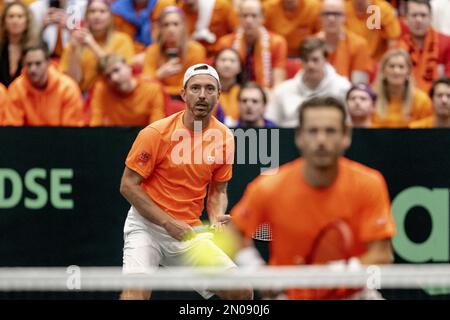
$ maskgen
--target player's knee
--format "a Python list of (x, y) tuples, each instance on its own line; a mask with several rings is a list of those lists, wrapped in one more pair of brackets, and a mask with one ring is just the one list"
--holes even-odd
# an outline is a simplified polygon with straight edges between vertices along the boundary
[(145, 290), (125, 290), (121, 293), (120, 298), (120, 300), (149, 300), (151, 296), (151, 291)]

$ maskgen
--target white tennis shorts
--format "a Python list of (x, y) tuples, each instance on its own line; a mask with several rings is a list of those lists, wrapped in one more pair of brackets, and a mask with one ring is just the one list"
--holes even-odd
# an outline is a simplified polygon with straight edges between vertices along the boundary
[[(215, 266), (227, 269), (237, 268), (236, 264), (212, 241), (212, 233), (203, 233), (199, 234), (193, 239), (185, 241), (179, 241), (170, 236), (165, 229), (151, 222), (139, 214), (139, 212), (132, 206), (129, 211), (124, 227), (123, 273), (130, 274), (143, 273), (147, 270), (156, 268), (160, 265), (165, 266), (204, 266), (205, 262), (198, 248), (207, 249), (208, 255), (208, 261), (212, 262), (210, 266)], [(210, 298), (214, 294), (205, 288), (192, 288), (206, 299)]]

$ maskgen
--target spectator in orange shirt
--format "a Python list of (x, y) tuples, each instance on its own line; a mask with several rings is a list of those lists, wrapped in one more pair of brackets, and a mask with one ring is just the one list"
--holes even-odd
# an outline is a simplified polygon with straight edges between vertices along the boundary
[(159, 19), (159, 29), (158, 41), (149, 46), (146, 50), (144, 64), (143, 75), (148, 76), (152, 79), (160, 81), (167, 92), (176, 100), (181, 100), (179, 94), (182, 88), (182, 81), (184, 73), (190, 65), (205, 62), (206, 58), (206, 51), (200, 43), (189, 39), (186, 28), (184, 14), (182, 10), (173, 6), (171, 6), (164, 9)]
[(236, 11), (229, 0), (178, 0), (179, 6), (185, 13), (188, 31), (192, 39), (201, 43), (206, 48), (208, 56), (213, 56), (216, 51), (217, 40), (221, 37), (234, 31), (238, 25), (238, 16)]
[(415, 87), (412, 72), (412, 65), (411, 60), (407, 52), (401, 49), (396, 49), (386, 52), (381, 61), (377, 77), (375, 81), (374, 87), (377, 94), (376, 110), (373, 121), (374, 127), (381, 127), (394, 128), (407, 127), (411, 121), (419, 120), (432, 115), (431, 99), (422, 91)]
[(428, 93), (433, 81), (443, 76), (445, 71), (446, 76), (450, 76), (450, 37), (437, 32), (431, 26), (431, 7), (428, 0), (409, 0), (406, 5), (406, 21), (408, 28), (407, 33), (403, 35), (400, 43), (400, 47), (406, 50), (411, 56), (413, 67), (413, 72), (417, 87)]
[(4, 125), (5, 111), (7, 108), (11, 108), (11, 102), (7, 91), (5, 87), (1, 84), (0, 85), (0, 126)]
[(373, 70), (367, 42), (364, 38), (344, 28), (344, 4), (343, 0), (324, 0), (321, 11), (322, 23), (323, 30), (317, 35), (325, 41), (328, 53), (328, 61), (335, 69), (337, 73), (345, 77), (353, 83), (369, 83), (369, 75)]
[(304, 39), (309, 36), (314, 34), (320, 30), (320, 16), (321, 0), (269, 0), (264, 2), (263, 6), (265, 19), (264, 23), (268, 30), (284, 37), (288, 45), (288, 53), (290, 57), (296, 58), (298, 54), (298, 49)]
[(16, 79), (9, 87), (9, 92), (13, 106), (7, 109), (5, 123), (6, 125), (21, 126), (80, 126), (84, 124), (83, 111), (83, 103), (80, 90), (77, 84), (69, 77), (61, 73), (49, 63), (49, 54), (48, 49), (45, 43), (40, 43), (28, 46), (24, 50), (24, 69), (23, 74)]
[(236, 122), (239, 118), (238, 96), (242, 82), (242, 65), (239, 54), (235, 49), (229, 48), (225, 48), (218, 52), (215, 58), (214, 66), (219, 74), (221, 83), (221, 93), (219, 101), (219, 104), (225, 114), (225, 118)]
[(225, 36), (220, 39), (217, 46), (218, 50), (232, 47), (238, 51), (244, 66), (244, 81), (255, 81), (265, 88), (270, 88), (275, 87), (285, 79), (285, 71), (287, 56), (287, 44), (284, 38), (267, 30), (263, 25), (264, 18), (261, 4), (259, 0), (245, 0), (241, 2), (239, 9), (240, 25), (236, 32)]
[(4, 9), (1, 14), (0, 21), (0, 83), (7, 87), (11, 84), (10, 83), (20, 75), (22, 66), (22, 56), (24, 46), (35, 40), (36, 36), (33, 27), (32, 17), (26, 5), (20, 2), (15, 1), (5, 5)]
[[(183, 78), (181, 95), (186, 104), (185, 110), (153, 123), (140, 131), (127, 157), (121, 182), (120, 191), (131, 205), (125, 224), (124, 231), (123, 272), (128, 273), (140, 273), (144, 270), (165, 266), (220, 267), (226, 270), (236, 268), (234, 263), (210, 238), (195, 234), (194, 228), (202, 225), (200, 218), (208, 191), (206, 206), (210, 225), (219, 227), (230, 218), (225, 215), (227, 204), (227, 184), (232, 175), (232, 163), (234, 155), (234, 138), (230, 130), (211, 115), (213, 108), (217, 105), (220, 93), (219, 76), (213, 67), (204, 64), (190, 66)], [(204, 288), (197, 288), (204, 298), (209, 298), (215, 293), (222, 299), (252, 299), (252, 290), (245, 289), (215, 292)], [(121, 299), (149, 299), (151, 291), (127, 289), (122, 292)], [(202, 261), (200, 256), (205, 254), (209, 257), (208, 261)]]
[(401, 30), (399, 21), (397, 17), (394, 9), (390, 3), (384, 0), (349, 0), (345, 2), (346, 28), (366, 39), (369, 46), (369, 53), (376, 63), (387, 50), (394, 47), (399, 39)]
[(364, 84), (353, 85), (348, 92), (346, 97), (347, 107), (348, 113), (350, 117), (352, 127), (357, 128), (368, 128), (372, 127), (372, 120), (375, 109), (376, 95), (373, 91), (368, 85)]
[(132, 69), (126, 62), (122, 56), (115, 54), (109, 54), (100, 59), (99, 66), (100, 72), (104, 78), (97, 82), (94, 87), (90, 104), (92, 115), (90, 123), (91, 126), (145, 126), (164, 117), (164, 97), (160, 85), (155, 82), (146, 81), (132, 75)]
[(134, 55), (134, 49), (132, 39), (126, 34), (114, 30), (112, 23), (112, 16), (110, 6), (110, 0), (89, 0), (86, 13), (86, 21), (87, 27), (76, 29), (72, 32), (70, 43), (64, 50), (60, 66), (61, 70), (73, 78), (80, 86), (82, 91), (85, 92), (91, 89), (98, 75), (97, 70), (97, 64), (99, 59), (108, 53), (117, 53), (123, 55), (129, 63)]
[[(283, 165), (271, 174), (261, 175), (248, 185), (241, 199), (231, 212), (233, 225), (249, 240), (260, 224), (268, 224), (272, 230), (269, 264), (279, 266), (296, 265), (305, 261), (318, 234), (328, 225), (340, 219), (346, 222), (354, 236), (350, 255), (353, 261), (364, 265), (393, 263), (391, 240), (395, 233), (395, 226), (392, 214), (387, 186), (384, 178), (380, 172), (343, 157), (344, 152), (351, 144), (351, 129), (345, 125), (346, 114), (344, 105), (339, 101), (330, 97), (312, 99), (303, 103), (300, 110), (295, 140), (296, 145), (302, 153), (302, 157)], [(287, 289), (288, 299), (317, 299), (314, 290), (302, 289)], [(243, 252), (239, 252), (235, 258), (238, 265), (253, 263), (245, 260)], [(357, 297), (347, 292), (327, 297), (332, 299)], [(357, 292), (358, 296), (363, 297), (366, 292)]]
[(412, 122), (409, 126), (411, 128), (450, 128), (450, 78), (442, 78), (434, 82), (430, 90), (430, 96), (432, 100), (434, 115), (424, 119)]

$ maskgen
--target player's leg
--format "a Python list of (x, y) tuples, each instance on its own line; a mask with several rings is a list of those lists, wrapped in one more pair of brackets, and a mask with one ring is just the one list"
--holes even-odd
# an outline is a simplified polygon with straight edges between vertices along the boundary
[[(124, 234), (123, 265), (123, 274), (143, 274), (154, 268), (158, 268), (161, 258), (161, 254), (158, 241), (157, 236), (152, 233), (145, 224), (129, 215), (125, 223)], [(148, 300), (151, 296), (151, 290), (126, 289), (122, 291), (120, 298), (122, 300)]]

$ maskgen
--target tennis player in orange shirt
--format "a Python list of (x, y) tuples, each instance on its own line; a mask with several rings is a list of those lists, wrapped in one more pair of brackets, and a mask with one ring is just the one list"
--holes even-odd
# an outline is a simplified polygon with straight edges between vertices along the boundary
[[(188, 68), (184, 76), (181, 96), (187, 105), (185, 110), (151, 124), (142, 130), (137, 137), (128, 155), (120, 187), (121, 192), (131, 205), (124, 227), (124, 240), (123, 269), (125, 273), (141, 273), (159, 266), (211, 266), (222, 267), (226, 270), (236, 268), (234, 262), (208, 238), (194, 232), (194, 227), (203, 225), (200, 220), (207, 191), (208, 197), (206, 205), (210, 224), (218, 227), (230, 217), (225, 215), (227, 205), (227, 182), (232, 177), (232, 160), (234, 156), (234, 137), (230, 130), (210, 114), (218, 102), (220, 93), (219, 76), (214, 68), (205, 64), (197, 64)], [(253, 295), (252, 289), (209, 292), (208, 288), (194, 288), (205, 298), (210, 298), (214, 293), (223, 299), (251, 299)], [(150, 299), (150, 291), (134, 290), (124, 290), (121, 299)], [(206, 250), (210, 256), (206, 265), (202, 256)]]
[[(345, 221), (354, 235), (350, 255), (353, 261), (368, 265), (390, 263), (394, 260), (390, 240), (396, 231), (391, 213), (389, 196), (385, 180), (380, 172), (341, 156), (351, 143), (351, 132), (345, 121), (346, 117), (345, 108), (342, 103), (331, 97), (306, 100), (300, 107), (299, 120), (300, 124), (296, 132), (296, 144), (303, 156), (284, 165), (271, 175), (261, 175), (249, 184), (241, 200), (231, 211), (233, 223), (249, 240), (259, 225), (266, 223), (270, 225), (272, 233), (269, 264), (274, 265), (295, 265), (306, 261), (311, 252), (315, 240), (324, 228), (335, 221)], [(317, 298), (314, 290), (287, 289), (287, 297), (291, 299), (312, 299)], [(336, 296), (326, 296), (331, 299), (350, 298), (341, 292)]]

